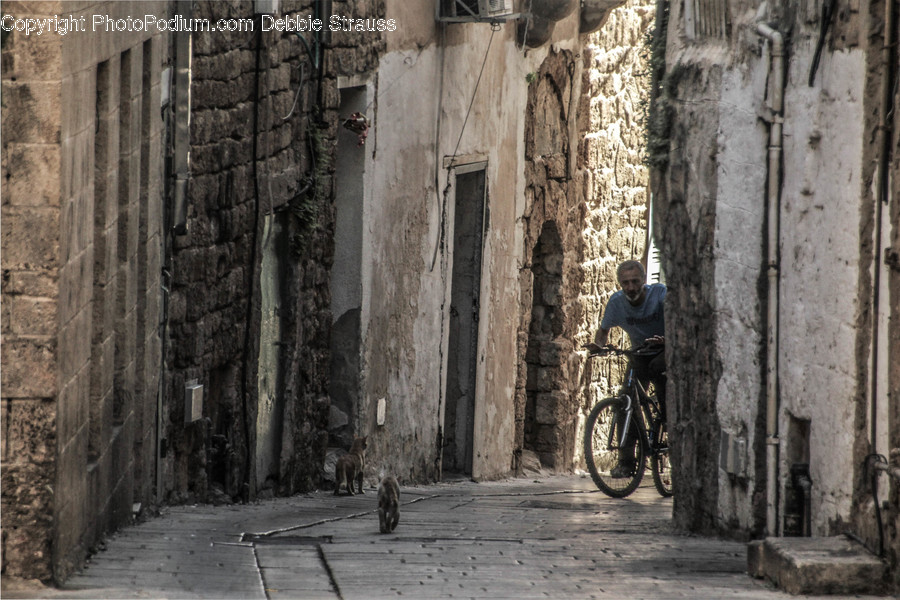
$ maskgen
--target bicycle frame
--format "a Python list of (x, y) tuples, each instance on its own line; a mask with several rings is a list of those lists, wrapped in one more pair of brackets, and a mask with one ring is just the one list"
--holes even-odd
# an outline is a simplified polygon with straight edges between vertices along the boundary
[[(649, 395), (639, 380), (634, 375), (633, 368), (630, 364), (626, 373), (626, 380), (621, 389), (619, 395), (628, 401), (624, 410), (626, 417), (623, 432), (623, 438), (619, 441), (623, 447), (627, 441), (626, 436), (635, 413), (634, 406), (636, 401), (641, 410), (637, 411), (638, 429), (643, 432), (647, 431), (644, 412), (645, 410), (652, 424), (653, 412), (651, 408), (655, 402)], [(642, 442), (646, 451), (651, 451), (650, 441), (646, 435), (642, 435)]]
[[(586, 463), (592, 478), (601, 491), (614, 498), (623, 498), (632, 493), (639, 485), (647, 465), (644, 461), (650, 458), (650, 469), (657, 491), (664, 497), (673, 496), (668, 457), (668, 435), (661, 405), (656, 397), (650, 393), (644, 383), (636, 376), (634, 361), (630, 361), (617, 395), (598, 401), (588, 415), (583, 441)], [(604, 347), (590, 356), (626, 355), (632, 358), (637, 352), (613, 347)], [(631, 475), (627, 475), (629, 454), (637, 460), (635, 469)], [(640, 453), (635, 456), (635, 449)]]
[[(618, 447), (623, 447), (627, 445), (631, 422), (635, 417), (634, 404), (637, 403), (641, 410), (637, 411), (638, 429), (641, 433), (641, 442), (645, 452), (649, 454), (660, 449), (657, 443), (657, 421), (661, 412), (658, 400), (649, 394), (640, 381), (634, 374), (634, 368), (629, 360), (624, 382), (620, 388), (618, 396), (628, 400), (624, 411), (626, 419), (624, 425), (620, 430), (616, 426), (610, 431), (612, 436), (616, 430), (621, 431), (621, 437), (618, 441)], [(613, 440), (608, 440), (611, 448)]]

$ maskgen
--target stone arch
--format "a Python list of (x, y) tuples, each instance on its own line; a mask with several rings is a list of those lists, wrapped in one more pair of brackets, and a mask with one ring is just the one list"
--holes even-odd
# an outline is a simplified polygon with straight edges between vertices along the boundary
[(545, 221), (532, 253), (532, 305), (525, 360), (527, 373), (525, 391), (524, 448), (537, 454), (543, 467), (554, 469), (569, 467), (565, 457), (572, 454), (566, 446), (570, 436), (566, 434), (568, 420), (566, 416), (569, 397), (567, 371), (564, 367), (566, 351), (570, 346), (565, 335), (565, 313), (563, 303), (563, 273), (564, 251), (558, 227), (554, 221)]
[(583, 278), (581, 271), (584, 219), (584, 189), (577, 164), (578, 147), (571, 142), (580, 137), (579, 130), (587, 124), (578, 108), (581, 85), (581, 59), (570, 51), (550, 51), (530, 84), (525, 127), (525, 193), (523, 267), (520, 278), (521, 292), (521, 314), (518, 349), (519, 357), (516, 391), (516, 447), (513, 468), (519, 472), (541, 468), (564, 472), (574, 467), (578, 405), (572, 401), (578, 376), (573, 345), (581, 309), (577, 301)]

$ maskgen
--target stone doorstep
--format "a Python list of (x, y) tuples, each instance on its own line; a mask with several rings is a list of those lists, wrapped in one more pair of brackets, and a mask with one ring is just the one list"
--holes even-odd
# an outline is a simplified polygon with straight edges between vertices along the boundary
[(864, 546), (845, 536), (828, 537), (772, 537), (748, 543), (748, 572), (751, 576), (770, 579), (779, 589), (794, 595), (863, 594), (885, 594), (885, 566), (882, 560), (870, 553)]

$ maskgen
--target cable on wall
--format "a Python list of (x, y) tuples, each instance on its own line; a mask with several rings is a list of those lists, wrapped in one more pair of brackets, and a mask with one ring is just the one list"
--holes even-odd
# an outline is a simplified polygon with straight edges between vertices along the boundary
[[(483, 73), (494, 36), (500, 28), (499, 23), (491, 23), (491, 35), (483, 59), (477, 80), (470, 99), (461, 130), (451, 157), (450, 166), (454, 166), (454, 162), (470, 115)], [(447, 181), (443, 190), (441, 200), (441, 207), (442, 205), (439, 237), (436, 241), (430, 270), (433, 271), (438, 253), (438, 250), (444, 246), (446, 227), (446, 217), (447, 201), (451, 184), (451, 179), (448, 175)], [(434, 161), (438, 160), (437, 153)]]

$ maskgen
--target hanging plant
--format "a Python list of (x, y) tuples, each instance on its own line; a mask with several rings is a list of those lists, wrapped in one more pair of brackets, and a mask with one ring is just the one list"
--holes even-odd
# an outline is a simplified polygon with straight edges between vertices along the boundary
[(293, 254), (298, 257), (302, 256), (306, 250), (314, 232), (320, 227), (319, 218), (321, 203), (326, 200), (326, 187), (333, 159), (331, 154), (327, 135), (328, 131), (327, 124), (310, 119), (307, 131), (307, 138), (309, 143), (312, 167), (311, 173), (304, 186), (289, 202), (290, 211), (294, 219), (294, 233), (291, 237), (290, 244)]
[(353, 112), (343, 123), (343, 127), (358, 135), (358, 142), (357, 147), (364, 145), (370, 127), (370, 123), (366, 116), (359, 112)]

